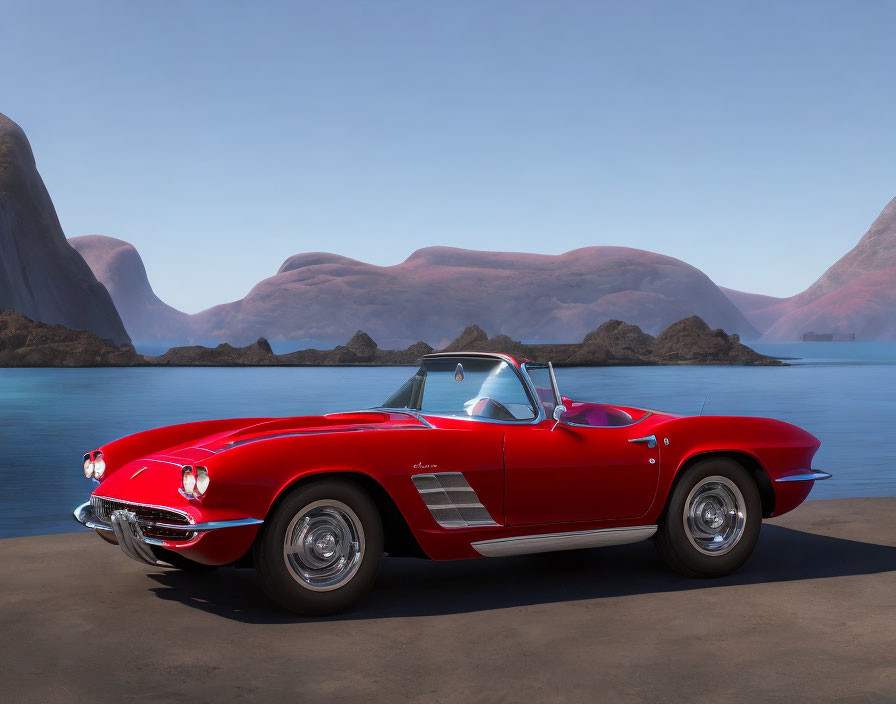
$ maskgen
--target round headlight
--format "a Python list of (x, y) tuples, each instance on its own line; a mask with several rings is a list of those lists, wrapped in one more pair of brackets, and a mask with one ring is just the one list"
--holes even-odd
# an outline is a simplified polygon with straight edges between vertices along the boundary
[(207, 490), (209, 483), (209, 477), (207, 469), (204, 467), (196, 467), (196, 474), (195, 487), (198, 494), (203, 495)]
[(188, 494), (192, 494), (196, 487), (196, 477), (191, 467), (187, 466), (183, 468), (182, 481), (184, 492)]
[(96, 479), (100, 479), (104, 474), (106, 467), (105, 462), (101, 453), (98, 453), (93, 463), (94, 470), (93, 475)]
[(83, 468), (85, 477), (89, 479), (94, 477), (94, 464), (89, 455), (85, 456)]

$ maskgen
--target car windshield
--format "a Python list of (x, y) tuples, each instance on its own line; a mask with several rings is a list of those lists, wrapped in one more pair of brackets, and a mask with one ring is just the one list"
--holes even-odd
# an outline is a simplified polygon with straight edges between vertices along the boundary
[(493, 358), (440, 357), (425, 360), (414, 376), (382, 405), (387, 408), (405, 408), (431, 414), (489, 419), (503, 421), (532, 420), (538, 415), (520, 377), (512, 366), (502, 360)]

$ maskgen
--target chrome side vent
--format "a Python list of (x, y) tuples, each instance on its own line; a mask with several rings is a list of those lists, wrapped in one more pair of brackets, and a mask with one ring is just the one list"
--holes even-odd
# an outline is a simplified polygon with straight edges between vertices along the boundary
[(441, 472), (433, 474), (420, 474), (412, 476), (414, 484), (433, 517), (440, 526), (445, 528), (487, 526), (497, 525), (461, 472)]

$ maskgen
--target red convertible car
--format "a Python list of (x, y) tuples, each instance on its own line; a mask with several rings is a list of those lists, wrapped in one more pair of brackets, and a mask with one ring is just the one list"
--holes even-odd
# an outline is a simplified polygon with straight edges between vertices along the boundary
[(84, 455), (84, 474), (100, 483), (88, 502), (75, 509), (75, 518), (140, 562), (186, 569), (229, 564), (255, 566), (265, 592), (284, 608), (306, 615), (332, 614), (351, 605), (371, 587), (382, 555), (416, 555), (438, 560), (502, 556), (623, 544), (652, 538), (667, 565), (691, 578), (726, 575), (741, 566), (755, 547), (763, 518), (787, 513), (805, 500), (815, 481), (831, 476), (810, 467), (820, 441), (798, 427), (776, 420), (751, 417), (683, 417), (645, 409), (573, 401), (560, 395), (551, 365), (522, 362), (504, 354), (440, 353), (425, 356), (415, 374), (379, 408), (324, 416), (215, 420), (150, 430), (114, 441)]

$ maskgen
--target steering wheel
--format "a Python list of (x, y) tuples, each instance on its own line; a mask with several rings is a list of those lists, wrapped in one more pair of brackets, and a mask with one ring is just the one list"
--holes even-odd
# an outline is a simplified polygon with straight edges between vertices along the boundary
[(502, 404), (493, 398), (483, 397), (472, 407), (471, 415), (499, 420), (516, 420), (515, 416)]

